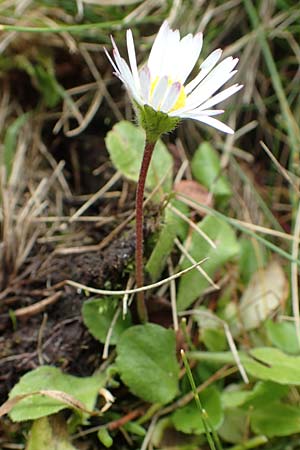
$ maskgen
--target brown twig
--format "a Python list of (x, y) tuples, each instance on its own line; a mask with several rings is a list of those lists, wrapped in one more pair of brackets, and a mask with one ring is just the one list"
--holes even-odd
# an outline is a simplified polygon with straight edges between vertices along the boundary
[(132, 411), (131, 411), (124, 416), (120, 418), (108, 423), (107, 428), (111, 431), (117, 429), (118, 429), (123, 426), (130, 421), (140, 416), (145, 412), (145, 408), (139, 408)]

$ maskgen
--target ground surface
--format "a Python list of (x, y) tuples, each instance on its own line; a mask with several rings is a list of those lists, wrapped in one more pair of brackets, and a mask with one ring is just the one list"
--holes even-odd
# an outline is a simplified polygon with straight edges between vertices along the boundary
[[(136, 2), (124, 2), (99, 2), (98, 6), (88, 2), (10, 2), (0, 4), (0, 22), (6, 26), (0, 39), (1, 89), (0, 121), (2, 132), (0, 288), (0, 404), (4, 401), (21, 376), (43, 365), (55, 366), (72, 375), (87, 377), (114, 364), (115, 349), (112, 345), (108, 363), (102, 360), (103, 340), (93, 337), (82, 319), (82, 304), (95, 296), (66, 284), (70, 280), (99, 289), (124, 289), (133, 282), (135, 242), (134, 225), (135, 182), (129, 179), (112, 163), (105, 138), (114, 125), (124, 119), (134, 123), (134, 112), (120, 82), (112, 76), (112, 69), (103, 52), (103, 45), (110, 49), (109, 33), (113, 33), (124, 54), (124, 32), (130, 22), (136, 37), (140, 63), (144, 60), (154, 36), (165, 17), (184, 32), (206, 31), (205, 55), (221, 45), (226, 54), (240, 57), (238, 81), (245, 84), (245, 89), (226, 105), (225, 121), (238, 131), (233, 138), (186, 121), (164, 140), (173, 161), (171, 176), (176, 185), (160, 199), (150, 201), (145, 210), (145, 261), (151, 256), (160, 233), (166, 222), (166, 206), (176, 190), (210, 206), (225, 217), (239, 219), (242, 225), (231, 226), (242, 250), (234, 251), (235, 242), (228, 239), (231, 229), (211, 238), (230, 250), (220, 256), (220, 263), (207, 272), (222, 289), (217, 291), (206, 286), (198, 294), (195, 309), (202, 303), (206, 310), (229, 323), (226, 306), (239, 303), (253, 276), (259, 270), (271, 271), (262, 275), (268, 287), (283, 277), (282, 285), (276, 287), (278, 299), (252, 327), (239, 326), (239, 313), (229, 325), (240, 351), (270, 346), (288, 353), (296, 339), (290, 327), (279, 344), (264, 323), (270, 317), (276, 324), (279, 316), (297, 316), (297, 266), (290, 260), (298, 260), (297, 240), (299, 236), (298, 212), (299, 74), (299, 8), (291, 2), (262, 2), (258, 9), (258, 26), (249, 1), (207, 2)], [(118, 399), (107, 419), (92, 418), (81, 430), (105, 424), (114, 439), (114, 448), (159, 448), (164, 449), (207, 448), (201, 431), (181, 429), (173, 415), (178, 405), (172, 402), (170, 411), (158, 408), (158, 416), (148, 413), (153, 402), (138, 393), (121, 373), (108, 386)], [(281, 433), (246, 415), (242, 420), (249, 425), (230, 439), (224, 430), (219, 432), (224, 447), (239, 450), (245, 441), (250, 449), (260, 445), (281, 449), (298, 447), (296, 435), (300, 430), (295, 425)], [(227, 380), (216, 383), (220, 398), (231, 383), (244, 392), (254, 392), (264, 383), (275, 383), (275, 387), (263, 385), (267, 394), (283, 384), (290, 390), (277, 396), (283, 412), (287, 405), (295, 423), (300, 420), (298, 381), (253, 375), (250, 369), (250, 385), (244, 385), (236, 372)], [(218, 345), (218, 336), (213, 334), (213, 344), (203, 330), (205, 326), (187, 313), (187, 326), (176, 333), (177, 349), (212, 352), (228, 350), (228, 346)], [(220, 166), (213, 183), (197, 180), (197, 186), (180, 182), (196, 179), (190, 164), (198, 147), (204, 141), (210, 141), (217, 153)], [(163, 287), (146, 294), (150, 321), (165, 329), (172, 329), (172, 290)], [(4, 448), (24, 448), (30, 425), (14, 424), (6, 417), (1, 426), (0, 446)], [(200, 374), (197, 359), (190, 358), (198, 386), (218, 380), (220, 367), (209, 361)], [(104, 440), (91, 433), (77, 440), (78, 427), (70, 431), (78, 448), (104, 448)], [(158, 278), (168, 277), (180, 262), (182, 250), (173, 244), (167, 248), (170, 256)], [(156, 429), (153, 442), (123, 425), (142, 415), (147, 437)], [(182, 240), (196, 261), (204, 257), (194, 241), (192, 224)], [(262, 396), (252, 404), (242, 403), (231, 406), (223, 399), (225, 419), (230, 408), (259, 409), (266, 400)], [(205, 214), (187, 201), (187, 219), (199, 226)], [(216, 183), (224, 175), (230, 187), (230, 197), (223, 204)], [(22, 30), (22, 26), (63, 27), (60, 32)], [(251, 287), (250, 297), (261, 294), (258, 280)], [(139, 323), (134, 302), (131, 308), (132, 326)], [(172, 418), (172, 423), (157, 429), (162, 417)], [(261, 140), (274, 156), (275, 164), (263, 150)], [(188, 383), (182, 382), (180, 397), (189, 392)], [(78, 24), (91, 26), (85, 29), (73, 30), (67, 27)], [(177, 292), (191, 287), (190, 281), (180, 287), (177, 280)], [(264, 410), (267, 423), (276, 421)], [(156, 281), (147, 272), (146, 283)], [(194, 308), (193, 300), (181, 310)], [(279, 267), (269, 269), (274, 259)], [(266, 33), (267, 41), (262, 38), (261, 29)], [(224, 371), (230, 367), (222, 360)], [(65, 412), (64, 421), (71, 412)]]

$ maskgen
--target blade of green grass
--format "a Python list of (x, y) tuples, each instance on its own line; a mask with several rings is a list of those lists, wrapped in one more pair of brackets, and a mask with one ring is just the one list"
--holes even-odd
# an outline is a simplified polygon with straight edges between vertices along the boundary
[(133, 20), (129, 22), (123, 20), (117, 20), (102, 22), (81, 24), (69, 25), (63, 25), (50, 27), (48, 26), (24, 26), (4, 24), (0, 24), (0, 31), (15, 31), (19, 32), (42, 33), (59, 33), (63, 32), (76, 33), (80, 33), (84, 31), (88, 31), (96, 29), (111, 30), (119, 29), (124, 27), (128, 28), (132, 26), (136, 25), (140, 23), (159, 23), (161, 17), (157, 16), (153, 17), (149, 16), (150, 17), (143, 18), (139, 20)]
[(203, 407), (199, 396), (191, 370), (186, 356), (184, 350), (181, 350), (181, 355), (186, 371), (192, 390), (196, 404), (199, 410), (200, 416), (205, 432), (207, 440), (211, 450), (223, 450), (218, 436), (212, 425), (210, 423), (209, 418), (207, 413)]

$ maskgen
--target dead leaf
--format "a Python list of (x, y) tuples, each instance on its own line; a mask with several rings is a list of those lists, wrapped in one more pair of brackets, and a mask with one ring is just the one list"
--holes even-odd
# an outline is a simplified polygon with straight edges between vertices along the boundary
[[(199, 203), (208, 207), (212, 208), (214, 203), (212, 194), (203, 186), (194, 180), (182, 180), (174, 185), (174, 191), (180, 194), (182, 194)], [(205, 215), (204, 210), (201, 210), (201, 215)]]
[(266, 269), (262, 269), (256, 272), (252, 277), (241, 299), (240, 306), (240, 315), (244, 328), (248, 330), (257, 328), (260, 324), (270, 316), (270, 314), (286, 301), (288, 294), (288, 284), (285, 273), (278, 261), (272, 261)]

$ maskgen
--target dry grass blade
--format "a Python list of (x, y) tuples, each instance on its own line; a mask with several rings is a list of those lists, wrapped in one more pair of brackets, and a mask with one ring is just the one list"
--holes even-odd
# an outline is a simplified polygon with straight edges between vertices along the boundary
[[(179, 328), (178, 321), (177, 312), (176, 291), (176, 285), (174, 279), (171, 279), (170, 284), (170, 295), (172, 311), (173, 325), (174, 331), (177, 332)], [(170, 276), (174, 276), (174, 268), (170, 257), (168, 260), (168, 267)]]
[[(135, 215), (135, 211), (133, 211), (126, 219), (115, 228), (98, 244), (86, 246), (67, 248), (60, 248), (56, 249), (56, 254), (66, 255), (71, 254), (78, 254), (93, 251), (98, 251), (102, 250), (109, 245), (130, 222), (134, 219)], [(155, 195), (160, 191), (162, 186), (169, 174), (168, 171), (163, 178), (159, 182), (153, 190), (149, 195), (144, 201), (143, 205), (144, 207), (150, 202), (154, 195)]]
[[(196, 262), (194, 258), (190, 255), (186, 248), (182, 245), (178, 239), (177, 237), (174, 242), (181, 252), (192, 264), (196, 264)], [(214, 282), (205, 271), (204, 269), (199, 266), (197, 266), (197, 269), (201, 275), (205, 278), (214, 289), (218, 290), (220, 289), (218, 285), (215, 283)]]
[(154, 432), (155, 428), (158, 418), (157, 416), (154, 416), (152, 419), (150, 424), (148, 428), (141, 447), (141, 450), (147, 450), (149, 444), (150, 444), (153, 432)]
[(278, 170), (291, 186), (297, 194), (299, 197), (300, 193), (300, 192), (296, 184), (293, 180), (288, 172), (277, 160), (273, 154), (264, 142), (261, 141), (260, 143), (262, 147), (268, 156), (274, 164)]
[(177, 208), (170, 204), (168, 204), (168, 208), (171, 210), (179, 217), (191, 226), (191, 228), (203, 238), (212, 248), (216, 249), (217, 247), (215, 243), (211, 240), (209, 236), (205, 233), (192, 221), (184, 214), (179, 210)]
[(69, 285), (81, 290), (92, 293), (104, 295), (109, 295), (116, 296), (128, 294), (133, 294), (139, 292), (146, 291), (163, 285), (164, 284), (169, 282), (174, 279), (178, 278), (199, 266), (199, 265), (204, 263), (208, 259), (204, 257), (204, 259), (177, 273), (158, 282), (138, 288), (134, 289), (122, 290), (110, 290), (98, 289), (87, 286), (80, 283), (75, 282), (71, 280), (65, 280), (65, 284)]
[[(128, 304), (129, 294), (124, 294), (122, 301), (122, 312), (123, 320), (127, 314), (128, 306)], [(130, 290), (134, 283), (134, 277), (130, 276), (132, 277), (129, 277), (126, 287), (126, 290)]]
[(121, 306), (119, 306), (116, 310), (114, 315), (113, 317), (107, 333), (103, 350), (102, 355), (102, 359), (104, 359), (104, 360), (108, 358), (109, 347), (112, 334), (116, 323), (121, 313)]
[(293, 235), (268, 228), (248, 222), (236, 219), (231, 219), (235, 222), (249, 229), (250, 230), (257, 231), (257, 232), (265, 234), (290, 241), (294, 241), (296, 239)]
[(121, 174), (120, 172), (116, 172), (109, 180), (105, 185), (94, 194), (93, 194), (89, 200), (76, 211), (70, 219), (70, 223), (71, 222), (75, 220), (83, 214), (89, 207), (93, 205), (93, 203), (99, 199), (105, 193), (121, 178)]
[(60, 291), (38, 302), (28, 306), (27, 307), (19, 308), (14, 311), (14, 315), (18, 318), (20, 318), (29, 317), (40, 313), (44, 311), (47, 307), (47, 306), (52, 305), (58, 301), (62, 294), (62, 291)]
[(65, 404), (73, 409), (75, 409), (92, 416), (97, 416), (102, 414), (101, 412), (91, 411), (86, 408), (84, 404), (74, 397), (62, 391), (52, 390), (40, 390), (29, 393), (21, 395), (18, 395), (8, 400), (3, 404), (1, 405), (0, 410), (0, 417), (9, 413), (12, 409), (15, 406), (21, 401), (32, 396), (41, 395), (57, 400), (62, 403)]

